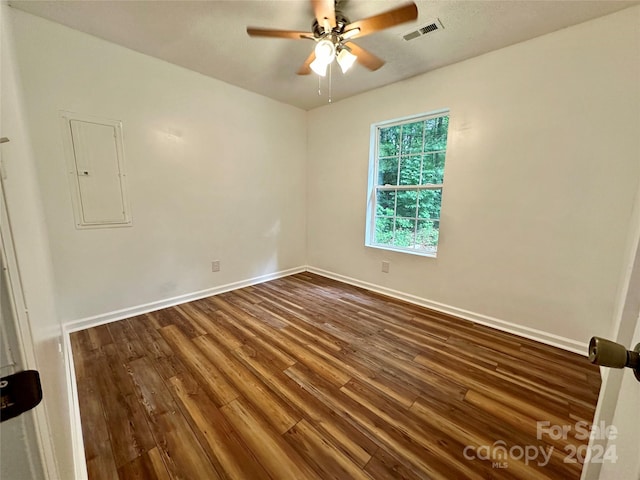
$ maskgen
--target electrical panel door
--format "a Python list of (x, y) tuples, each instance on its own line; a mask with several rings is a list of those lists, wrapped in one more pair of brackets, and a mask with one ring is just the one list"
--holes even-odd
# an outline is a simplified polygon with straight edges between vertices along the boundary
[(77, 228), (83, 228), (117, 226), (129, 226), (131, 222), (126, 193), (121, 123), (116, 121), (82, 118), (76, 115), (64, 113), (63, 118), (66, 135), (68, 166)]

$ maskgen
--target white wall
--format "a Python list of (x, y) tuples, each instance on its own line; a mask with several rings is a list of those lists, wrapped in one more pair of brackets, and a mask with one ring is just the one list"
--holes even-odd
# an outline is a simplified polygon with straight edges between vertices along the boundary
[[(23, 102), (25, 95), (17, 75), (10, 18), (12, 10), (3, 3), (0, 7), (1, 79), (0, 136), (8, 137), (11, 141), (2, 145), (2, 163), (7, 177), (2, 181), (11, 223), (11, 231), (6, 223), (2, 225), (2, 235), (12, 234), (6, 239), (15, 247), (15, 256), (8, 251), (9, 267), (16, 304), (18, 320), (20, 326), (22, 367), (39, 369), (43, 391), (43, 402), (33, 410), (45, 464), (52, 478), (73, 478), (70, 425), (64, 357), (59, 350), (61, 339), (61, 326), (56, 312), (51, 257), (42, 207), (42, 200), (36, 176), (36, 167), (31, 148), (31, 141), (25, 123)], [(15, 260), (19, 267), (19, 279), (16, 271)]]
[[(59, 316), (64, 323), (164, 300), (305, 265), (306, 112), (67, 28), (14, 9), (15, 42), (21, 79), (26, 93), (26, 113), (36, 159), (54, 265), (54, 273)], [(58, 115), (59, 109), (120, 120), (123, 124), (128, 187), (133, 217), (133, 228), (75, 230)], [(211, 260), (221, 260), (221, 272), (211, 273)]]
[[(468, 60), (309, 112), (308, 201), (308, 264), (328, 272), (471, 312), (472, 316), (511, 322), (516, 329), (580, 351), (591, 335), (609, 336), (634, 197), (640, 175), (640, 61), (640, 6)], [(437, 259), (364, 248), (370, 125), (376, 122), (449, 107), (450, 133), (446, 164), (439, 253)], [(381, 274), (381, 260), (391, 261), (391, 273)], [(331, 142), (333, 155), (327, 155), (326, 140)]]

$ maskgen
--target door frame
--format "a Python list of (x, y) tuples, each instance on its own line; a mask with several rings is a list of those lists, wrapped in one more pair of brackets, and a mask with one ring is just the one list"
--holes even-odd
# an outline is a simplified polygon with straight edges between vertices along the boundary
[[(7, 282), (8, 295), (10, 300), (10, 309), (14, 317), (3, 321), (14, 321), (18, 345), (18, 351), (12, 351), (16, 361), (26, 369), (38, 370), (30, 322), (29, 313), (24, 295), (21, 276), (14, 245), (13, 233), (7, 207), (2, 166), (0, 156), (0, 255), (3, 269), (0, 273)], [(54, 447), (45, 404), (42, 402), (33, 410), (36, 442), (42, 463), (42, 468), (46, 480), (55, 480), (59, 478)]]
[[(636, 195), (630, 218), (630, 229), (625, 256), (624, 270), (621, 277), (617, 303), (613, 318), (614, 323), (610, 336), (612, 340), (623, 345), (627, 348), (633, 348), (632, 342), (640, 316), (640, 188)], [(624, 370), (601, 368), (603, 380), (593, 421), (593, 425), (612, 425), (624, 376), (633, 374)], [(592, 463), (586, 462), (583, 467), (581, 480), (599, 480), (603, 463)], [(607, 447), (607, 438), (591, 438), (588, 448), (591, 452), (597, 446), (605, 451)]]

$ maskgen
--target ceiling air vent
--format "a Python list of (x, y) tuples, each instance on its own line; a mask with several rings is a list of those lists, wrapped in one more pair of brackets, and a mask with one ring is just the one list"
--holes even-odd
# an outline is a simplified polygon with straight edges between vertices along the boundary
[(403, 37), (405, 41), (409, 41), (434, 32), (444, 29), (442, 23), (438, 18), (436, 20), (423, 25), (414, 30), (411, 31), (404, 34)]

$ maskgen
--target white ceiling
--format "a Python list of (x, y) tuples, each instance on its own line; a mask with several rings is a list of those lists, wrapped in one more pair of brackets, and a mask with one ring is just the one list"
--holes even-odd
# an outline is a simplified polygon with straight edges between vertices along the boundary
[[(247, 37), (246, 26), (310, 31), (313, 15), (310, 0), (146, 1), (61, 1), (11, 0), (11, 6), (60, 23), (70, 27), (301, 108), (310, 109), (327, 103), (327, 81), (323, 83), (323, 96), (318, 96), (318, 76), (299, 76), (295, 73), (313, 48), (312, 41)], [(358, 65), (344, 76), (337, 67), (333, 69), (332, 96), (335, 101), (450, 64), (626, 8), (640, 1), (590, 0), (522, 0), (498, 1), (416, 0), (419, 12), (418, 20), (359, 39), (355, 42), (388, 62), (380, 70), (371, 72)], [(342, 0), (342, 10), (351, 22), (403, 5), (407, 0)], [(435, 19), (442, 21), (444, 30), (407, 42), (401, 37), (405, 33)]]

